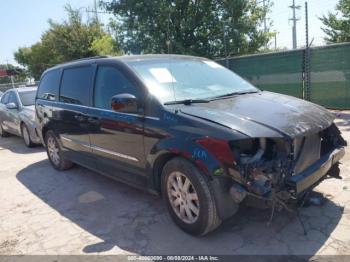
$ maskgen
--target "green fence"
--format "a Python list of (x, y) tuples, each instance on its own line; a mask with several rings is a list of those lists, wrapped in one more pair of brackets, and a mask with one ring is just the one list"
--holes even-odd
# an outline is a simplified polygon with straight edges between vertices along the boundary
[[(307, 52), (303, 49), (281, 52), (244, 56), (218, 60), (218, 62), (234, 71), (261, 89), (269, 91), (281, 93), (301, 98), (305, 98), (306, 91), (309, 91), (311, 101), (330, 108), (341, 109), (350, 109), (350, 43), (345, 43), (321, 47), (311, 48), (310, 57), (306, 56)], [(306, 59), (309, 61), (311, 81), (309, 90), (305, 90), (304, 80)]]
[(249, 81), (261, 89), (276, 92), (282, 93), (302, 98), (303, 96), (302, 82), (303, 70), (303, 50), (298, 50), (296, 51), (282, 52), (265, 54), (245, 56), (235, 58), (231, 58), (228, 60), (228, 64), (226, 60), (219, 60), (221, 64), (230, 66), (229, 68)]
[(313, 48), (311, 51), (311, 87), (310, 89), (311, 101), (320, 104), (329, 108), (350, 109), (350, 43), (347, 44), (327, 46), (322, 48)]

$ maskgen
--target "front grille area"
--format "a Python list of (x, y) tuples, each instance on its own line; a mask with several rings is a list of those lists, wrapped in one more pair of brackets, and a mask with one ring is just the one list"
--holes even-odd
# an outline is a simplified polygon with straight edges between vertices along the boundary
[(301, 172), (321, 158), (322, 156), (327, 154), (334, 150), (334, 149), (342, 146), (346, 146), (346, 141), (342, 138), (339, 130), (334, 123), (331, 126), (318, 133), (294, 139), (293, 147), (294, 149), (294, 159), (295, 163), (294, 168), (294, 175)]
[(319, 133), (315, 133), (317, 134), (314, 134), (299, 138), (294, 139), (294, 157), (296, 162), (294, 168), (294, 173), (299, 173), (303, 171), (309, 166), (319, 160), (321, 155), (321, 137)]

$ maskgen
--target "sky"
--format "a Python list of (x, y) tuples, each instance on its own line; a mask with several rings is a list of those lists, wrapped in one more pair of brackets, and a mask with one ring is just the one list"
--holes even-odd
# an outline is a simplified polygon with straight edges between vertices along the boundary
[[(288, 7), (292, 5), (293, 0), (273, 0), (274, 4), (268, 17), (273, 24), (271, 31), (277, 31), (277, 47), (283, 47), (292, 48), (292, 21), (288, 21), (292, 16), (292, 9)], [(339, 0), (308, 0), (309, 24), (309, 42), (313, 39), (313, 45), (321, 45), (325, 43), (323, 39), (325, 35), (321, 29), (323, 24), (318, 18), (328, 13), (329, 11), (334, 12), (335, 7)], [(306, 45), (305, 15), (305, 0), (295, 0), (295, 5), (300, 5), (300, 9), (296, 11), (296, 17), (301, 19), (297, 23), (297, 45), (301, 47)]]
[[(39, 41), (43, 32), (48, 29), (48, 19), (52, 19), (55, 21), (62, 21), (67, 17), (63, 7), (68, 3), (74, 8), (81, 8), (82, 12), (87, 7), (93, 8), (94, 0), (10, 0), (0, 0), (0, 17), (1, 33), (0, 44), (0, 64), (11, 63), (16, 64), (13, 54), (19, 47), (30, 46)], [(268, 18), (273, 24), (271, 30), (277, 32), (277, 47), (286, 48), (292, 48), (292, 22), (288, 20), (292, 15), (292, 10), (288, 6), (292, 5), (292, 0), (272, 0), (274, 4)], [(338, 0), (308, 0), (309, 6), (309, 29), (310, 41), (314, 38), (313, 45), (322, 45), (324, 34), (321, 29), (322, 23), (318, 18), (329, 11), (333, 10)], [(301, 9), (297, 11), (297, 18), (301, 18), (297, 23), (297, 42), (299, 47), (305, 45), (305, 11), (304, 6), (305, 0), (295, 0), (297, 5), (301, 5)], [(99, 14), (101, 20), (107, 23), (111, 15)], [(89, 13), (83, 12), (85, 19)], [(274, 41), (270, 44), (274, 47)]]

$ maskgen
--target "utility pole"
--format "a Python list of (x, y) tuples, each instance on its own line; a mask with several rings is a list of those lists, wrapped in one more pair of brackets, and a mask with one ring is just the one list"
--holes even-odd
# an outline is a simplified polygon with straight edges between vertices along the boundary
[(97, 0), (94, 0), (94, 6), (95, 18), (97, 22), (98, 24), (99, 22), (98, 11)]
[[(267, 30), (267, 25), (266, 18), (266, 14), (265, 12), (264, 19), (264, 31), (266, 34)], [(266, 7), (266, 0), (263, 0), (263, 6), (265, 10)]]
[(97, 2), (98, 1), (94, 0), (94, 4), (95, 18), (97, 22), (98, 20), (97, 7)]
[[(98, 13), (102, 13), (98, 11), (98, 9), (97, 0), (94, 0), (94, 6), (91, 10), (90, 7), (86, 8), (85, 9), (85, 10), (88, 15), (89, 16), (89, 13), (93, 13), (94, 14), (93, 16), (95, 21), (99, 24), (99, 20)], [(89, 17), (88, 18), (89, 21)]]
[(296, 49), (297, 47), (297, 34), (296, 27), (297, 21), (301, 20), (298, 18), (296, 18), (296, 9), (300, 10), (299, 9), (302, 7), (299, 5), (295, 6), (295, 0), (293, 0), (293, 4), (290, 6), (289, 6), (293, 11), (293, 18), (288, 19), (293, 21), (292, 35), (293, 39), (293, 49)]
[[(264, 18), (264, 32), (266, 35), (267, 31), (267, 13), (265, 13)], [(266, 0), (261, 1), (263, 2), (264, 11), (266, 8)], [(268, 49), (268, 43), (265, 44), (265, 49)]]

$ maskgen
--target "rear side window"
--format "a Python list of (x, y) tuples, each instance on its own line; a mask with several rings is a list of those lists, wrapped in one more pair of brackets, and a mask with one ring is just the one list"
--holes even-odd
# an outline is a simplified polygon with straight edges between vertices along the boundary
[(92, 66), (87, 66), (85, 67), (81, 67), (66, 69), (63, 72), (60, 93), (60, 101), (67, 103), (83, 105), (89, 105), (89, 90), (91, 85), (92, 77)]
[(58, 95), (60, 76), (60, 71), (58, 70), (53, 70), (55, 71), (50, 71), (43, 76), (39, 85), (37, 97), (41, 99), (55, 101), (59, 100), (58, 99)]
[(30, 91), (22, 91), (18, 93), (22, 104), (24, 106), (30, 106), (35, 104), (35, 98), (36, 90), (32, 90)]

